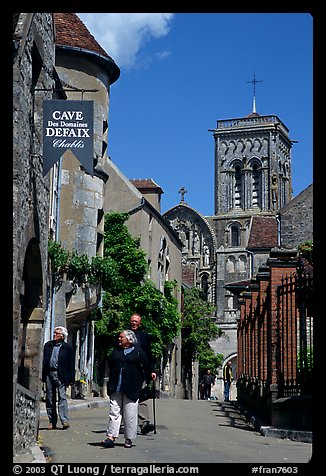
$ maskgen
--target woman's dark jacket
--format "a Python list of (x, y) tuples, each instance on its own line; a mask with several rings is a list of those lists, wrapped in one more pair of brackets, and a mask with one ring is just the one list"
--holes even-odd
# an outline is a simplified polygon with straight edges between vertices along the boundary
[(144, 374), (148, 375), (148, 361), (145, 353), (141, 350), (137, 350), (135, 349), (125, 355), (122, 349), (119, 348), (113, 351), (109, 359), (109, 372), (108, 393), (110, 394), (115, 393), (117, 388), (120, 372), (122, 369), (122, 379), (120, 391), (121, 392), (126, 394), (128, 398), (135, 401), (139, 398), (139, 394), (144, 380)]
[[(75, 381), (75, 360), (74, 351), (71, 345), (65, 342), (62, 342), (61, 347), (59, 351), (58, 362), (58, 376), (59, 380), (67, 386)], [(49, 365), (52, 352), (53, 348), (55, 344), (54, 340), (52, 340), (47, 342), (44, 346), (43, 357), (42, 378), (42, 382), (46, 382), (47, 375), (50, 371)]]

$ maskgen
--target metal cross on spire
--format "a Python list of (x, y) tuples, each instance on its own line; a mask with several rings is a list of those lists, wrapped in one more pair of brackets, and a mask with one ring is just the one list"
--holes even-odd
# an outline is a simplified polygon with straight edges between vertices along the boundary
[(264, 82), (261, 80), (257, 80), (254, 72), (254, 76), (252, 81), (247, 81), (247, 83), (252, 83), (253, 85), (253, 110), (252, 112), (256, 113), (256, 84), (259, 82)]
[(181, 194), (181, 201), (184, 201), (184, 196), (186, 192), (187, 194), (187, 189), (186, 191), (185, 187), (181, 187), (179, 191), (177, 192)]

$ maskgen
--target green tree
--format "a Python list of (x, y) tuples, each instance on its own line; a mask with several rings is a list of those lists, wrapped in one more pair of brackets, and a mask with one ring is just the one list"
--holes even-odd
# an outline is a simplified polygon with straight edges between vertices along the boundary
[(212, 373), (216, 374), (223, 360), (223, 354), (216, 355), (210, 346), (211, 341), (225, 334), (216, 324), (211, 317), (214, 315), (215, 307), (204, 299), (202, 290), (194, 287), (192, 289), (184, 288), (183, 293), (184, 301), (184, 305), (182, 327), (182, 348), (183, 362), (189, 374), (193, 361), (198, 360), (199, 364), (199, 372), (200, 376), (205, 373), (206, 369), (210, 368)]
[(124, 325), (129, 328), (129, 323), (130, 317), (133, 312), (139, 313), (142, 317), (142, 327), (153, 337), (152, 352), (157, 357), (161, 357), (167, 345), (171, 343), (174, 337), (179, 333), (181, 325), (181, 318), (177, 301), (173, 295), (173, 291), (177, 283), (175, 282), (166, 282), (164, 288), (164, 293), (158, 290), (152, 281), (147, 279), (142, 285), (134, 288), (131, 292), (124, 295)]
[(157, 289), (152, 281), (147, 279), (148, 269), (145, 251), (140, 248), (140, 240), (130, 234), (125, 223), (130, 216), (126, 213), (114, 213), (105, 215), (104, 244), (104, 260), (111, 260), (115, 271), (115, 278), (110, 280), (103, 288), (104, 293), (101, 314), (95, 323), (97, 358), (103, 363), (116, 344), (117, 335), (123, 328), (129, 328), (130, 317), (135, 311), (142, 316), (142, 328), (151, 334), (153, 338), (152, 349), (154, 355), (159, 359), (163, 354), (166, 347), (180, 331), (180, 313), (178, 309), (178, 303), (173, 294), (176, 282), (165, 282), (164, 293)]
[(109, 289), (113, 294), (120, 294), (126, 292), (130, 289), (141, 284), (145, 276), (148, 272), (148, 266), (145, 251), (140, 248), (140, 240), (131, 235), (125, 223), (130, 216), (126, 213), (119, 213), (113, 212), (105, 215), (104, 236), (104, 258), (113, 260), (115, 264), (116, 280), (115, 285), (110, 284)]
[(101, 286), (103, 292), (101, 312), (97, 309), (92, 312), (92, 318), (95, 322), (95, 350), (97, 362), (100, 366), (99, 373), (103, 375), (103, 364), (115, 345), (118, 333), (124, 328), (129, 328), (130, 317), (133, 312), (137, 312), (142, 316), (143, 328), (153, 336), (152, 352), (158, 359), (162, 356), (167, 346), (180, 331), (180, 323), (181, 317), (178, 308), (178, 303), (173, 294), (177, 282), (165, 282), (163, 293), (156, 288), (153, 282), (146, 278), (148, 272), (148, 268), (145, 251), (140, 248), (140, 240), (130, 234), (125, 224), (129, 217), (127, 213), (114, 213), (105, 214), (104, 239), (104, 258), (96, 256), (90, 259), (85, 255), (78, 255), (77, 251), (67, 252), (60, 243), (49, 240), (48, 253), (54, 286), (60, 286), (64, 279), (69, 279), (76, 287), (85, 284), (96, 284)]

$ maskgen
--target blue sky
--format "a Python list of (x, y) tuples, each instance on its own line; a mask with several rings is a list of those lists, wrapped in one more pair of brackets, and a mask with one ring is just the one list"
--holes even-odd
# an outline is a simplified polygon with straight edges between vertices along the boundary
[(188, 190), (184, 200), (203, 215), (214, 215), (214, 142), (212, 133), (207, 130), (215, 128), (217, 120), (243, 117), (252, 112), (253, 96), (252, 76), (261, 81), (256, 86), (256, 112), (262, 115), (276, 114), (288, 128), (290, 138), (299, 142), (292, 146), (292, 175), (293, 197), (313, 182), (313, 19), (308, 13), (178, 13), (174, 14), (148, 13), (78, 13), (95, 38), (120, 67), (121, 77), (111, 86), (109, 120), (109, 138), (108, 155), (128, 178), (151, 178), (163, 188), (162, 213), (179, 203), (181, 197), (178, 191), (183, 186)]

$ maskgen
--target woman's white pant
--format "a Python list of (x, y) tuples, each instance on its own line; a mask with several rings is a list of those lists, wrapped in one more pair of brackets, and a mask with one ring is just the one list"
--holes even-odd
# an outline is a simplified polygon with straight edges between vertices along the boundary
[(127, 397), (125, 393), (118, 392), (110, 395), (110, 400), (109, 423), (107, 432), (107, 436), (111, 436), (115, 438), (119, 437), (119, 432), (122, 419), (124, 423), (124, 437), (133, 440), (137, 437), (138, 417), (138, 401), (131, 400)]

